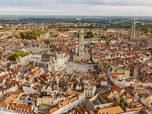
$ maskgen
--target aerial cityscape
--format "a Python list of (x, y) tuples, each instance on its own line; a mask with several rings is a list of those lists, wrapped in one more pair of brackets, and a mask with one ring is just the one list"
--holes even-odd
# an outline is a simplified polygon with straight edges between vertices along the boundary
[(152, 6), (152, 0), (130, 0), (126, 1), (120, 0), (76, 0), (78, 1), (66, 0), (6, 0), (0, 2), (0, 85), (0, 114), (152, 114)]

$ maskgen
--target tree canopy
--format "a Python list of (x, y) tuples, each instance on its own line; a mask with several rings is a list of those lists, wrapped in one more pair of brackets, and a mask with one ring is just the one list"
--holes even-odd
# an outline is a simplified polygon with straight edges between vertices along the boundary
[(0, 32), (4, 32), (8, 30), (10, 30), (10, 28), (8, 27), (2, 27), (4, 28), (0, 28)]
[(45, 44), (49, 45), (50, 43), (50, 39), (46, 39), (45, 42)]
[(148, 48), (147, 50), (151, 53), (152, 53), (152, 48)]
[(58, 28), (60, 29), (56, 29), (61, 32), (65, 32), (69, 30), (68, 28)]
[(84, 38), (92, 38), (97, 34), (92, 31), (89, 31), (84, 33)]
[(114, 98), (115, 102), (124, 110), (126, 110), (127, 102), (125, 98), (122, 98), (120, 101), (118, 98)]
[[(39, 31), (35, 30), (33, 31), (29, 31), (21, 32), (18, 36), (18, 38), (27, 39), (37, 39), (41, 34), (45, 34), (47, 32), (44, 30), (37, 30)], [(20, 35), (20, 36), (19, 37), (19, 35)]]
[(20, 56), (23, 57), (29, 54), (29, 53), (26, 52), (21, 50), (18, 50), (18, 51), (11, 53), (11, 55), (7, 58), (10, 60), (14, 60)]

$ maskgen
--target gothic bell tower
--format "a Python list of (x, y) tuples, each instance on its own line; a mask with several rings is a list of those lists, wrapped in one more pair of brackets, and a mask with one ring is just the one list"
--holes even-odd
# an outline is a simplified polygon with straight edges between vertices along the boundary
[(85, 48), (84, 43), (84, 30), (80, 29), (82, 30), (79, 30), (78, 34), (79, 32), (78, 43), (78, 48), (77, 46), (75, 55), (73, 55), (73, 61), (76, 62), (88, 62), (86, 61), (90, 60), (90, 54), (89, 54), (87, 49)]
[(134, 39), (135, 37), (135, 32), (136, 26), (135, 19), (133, 19), (131, 30), (131, 32), (130, 39)]
[(80, 56), (84, 56), (84, 30), (80, 30), (79, 33), (79, 38), (78, 51), (78, 55)]

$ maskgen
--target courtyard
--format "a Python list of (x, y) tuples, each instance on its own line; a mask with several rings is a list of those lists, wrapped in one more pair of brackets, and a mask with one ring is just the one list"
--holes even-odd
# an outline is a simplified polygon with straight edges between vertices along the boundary
[(77, 72), (81, 73), (91, 71), (95, 71), (94, 66), (94, 64), (78, 63), (72, 62), (68, 62), (66, 66), (66, 67), (63, 68), (63, 71), (71, 74), (72, 73)]

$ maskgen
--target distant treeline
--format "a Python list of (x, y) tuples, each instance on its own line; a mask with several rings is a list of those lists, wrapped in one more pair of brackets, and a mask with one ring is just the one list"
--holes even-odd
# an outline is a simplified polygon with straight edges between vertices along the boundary
[[(131, 28), (132, 20), (133, 22), (133, 17), (111, 17), (99, 16), (89, 17), (73, 16), (69, 17), (63, 16), (59, 16), (57, 17), (27, 17), (13, 18), (2, 18), (0, 19), (0, 23), (7, 23), (11, 25), (13, 23), (28, 23), (32, 22), (37, 23), (46, 23), (50, 24), (50, 28), (59, 28), (59, 31), (66, 31), (69, 29), (61, 29), (64, 28)], [(145, 32), (150, 31), (152, 31), (152, 21), (150, 17), (149, 18), (147, 17), (144, 18), (138, 17), (139, 19), (136, 21), (141, 22), (136, 25), (137, 29), (140, 30), (141, 30)], [(65, 27), (59, 24), (63, 22), (64, 23), (72, 23), (77, 25), (72, 25)], [(83, 26), (84, 23), (90, 23), (87, 26)], [(141, 23), (144, 23), (144, 25), (141, 25)]]
[(127, 17), (26, 17), (28, 18), (24, 17), (26, 18), (21, 17), (23, 18), (19, 18), (15, 19), (15, 17), (13, 20), (8, 18), (0, 19), (0, 23), (11, 23), (15, 22), (16, 24), (16, 22), (23, 23), (35, 22), (36, 23), (44, 22), (51, 23), (61, 22), (74, 23), (96, 23), (109, 24), (107, 23), (112, 22), (121, 21), (127, 18), (128, 19)]

